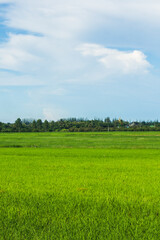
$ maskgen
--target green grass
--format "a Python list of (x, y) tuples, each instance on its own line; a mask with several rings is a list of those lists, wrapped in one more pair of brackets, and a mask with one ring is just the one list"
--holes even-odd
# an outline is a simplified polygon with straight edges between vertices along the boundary
[(138, 239), (156, 239), (160, 239), (160, 133), (138, 133), (133, 133), (63, 133), (38, 133), (0, 134), (0, 151), (0, 239), (9, 240), (40, 240), (61, 239), (68, 240), (127, 239), (125, 240)]
[(96, 132), (90, 133), (64, 133), (61, 132), (57, 133), (0, 133), (0, 147), (25, 147), (56, 148), (111, 148), (115, 149), (124, 148), (122, 149), (131, 148), (142, 149), (146, 148), (155, 149), (160, 149), (160, 132), (112, 132), (100, 133), (102, 132), (94, 133)]

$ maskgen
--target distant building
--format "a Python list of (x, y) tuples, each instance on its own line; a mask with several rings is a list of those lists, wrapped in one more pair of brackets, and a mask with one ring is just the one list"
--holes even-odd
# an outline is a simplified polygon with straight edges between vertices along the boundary
[(137, 122), (133, 122), (131, 123), (130, 123), (129, 127), (134, 127), (139, 125), (139, 123)]

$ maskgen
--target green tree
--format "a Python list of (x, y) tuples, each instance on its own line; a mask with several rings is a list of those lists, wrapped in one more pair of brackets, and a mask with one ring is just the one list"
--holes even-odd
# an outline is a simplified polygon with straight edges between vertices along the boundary
[(21, 132), (22, 130), (22, 121), (19, 117), (15, 122), (14, 126), (15, 126), (16, 131)]
[(41, 119), (38, 119), (37, 122), (37, 130), (39, 131), (43, 131), (43, 124)]
[(49, 123), (46, 119), (43, 124), (44, 131), (47, 131), (45, 132), (49, 131)]
[(37, 125), (35, 120), (34, 119), (31, 125), (32, 132), (36, 132), (37, 128)]
[(105, 119), (105, 123), (110, 124), (111, 122), (110, 118), (108, 117), (106, 118)]

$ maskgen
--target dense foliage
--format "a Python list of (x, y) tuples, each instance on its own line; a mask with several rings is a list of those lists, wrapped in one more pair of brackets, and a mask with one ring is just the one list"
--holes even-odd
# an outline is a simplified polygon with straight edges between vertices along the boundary
[(111, 120), (108, 116), (107, 118), (103, 120), (95, 119), (93, 120), (81, 119), (72, 118), (68, 119), (61, 119), (57, 121), (46, 121), (48, 120), (42, 121), (41, 119), (35, 120), (28, 120), (26, 119), (22, 120), (19, 118), (13, 123), (4, 123), (0, 122), (0, 132), (60, 132), (58, 131), (67, 132), (87, 132), (92, 131), (96, 132), (103, 131), (160, 131), (160, 122), (158, 121), (137, 121), (131, 122), (120, 119), (113, 119)]

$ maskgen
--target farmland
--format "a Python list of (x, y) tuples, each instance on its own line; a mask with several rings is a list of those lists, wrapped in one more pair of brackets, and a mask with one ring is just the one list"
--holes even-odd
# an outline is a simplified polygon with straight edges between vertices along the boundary
[(29, 240), (58, 239), (71, 240), (122, 239), (160, 239), (160, 166), (160, 132), (116, 132), (102, 133), (98, 133), (1, 133), (0, 138), (0, 239), (9, 240)]

